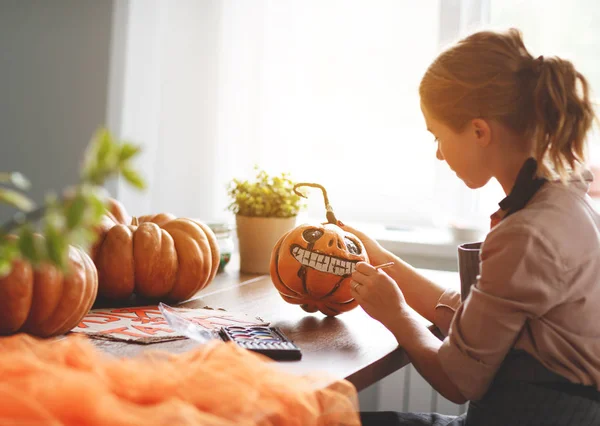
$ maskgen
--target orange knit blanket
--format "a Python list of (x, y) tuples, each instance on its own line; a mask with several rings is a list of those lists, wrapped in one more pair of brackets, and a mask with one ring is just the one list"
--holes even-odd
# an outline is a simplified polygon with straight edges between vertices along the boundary
[(72, 335), (59, 341), (37, 339), (23, 334), (0, 339), (0, 424), (53, 425), (170, 425), (217, 425), (221, 426), (246, 425), (360, 425), (356, 389), (346, 380), (330, 380), (322, 375), (298, 376), (284, 372), (265, 357), (243, 350), (232, 343), (212, 342), (193, 351), (176, 355), (154, 350), (136, 358), (120, 359), (102, 353), (82, 336)]

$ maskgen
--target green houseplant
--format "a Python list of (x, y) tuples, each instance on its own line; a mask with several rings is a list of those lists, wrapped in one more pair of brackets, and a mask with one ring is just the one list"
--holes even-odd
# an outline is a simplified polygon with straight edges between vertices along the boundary
[(256, 174), (253, 179), (239, 179), (235, 178), (229, 183), (228, 194), (231, 199), (228, 210), (235, 214), (240, 258), (240, 268), (241, 272), (264, 274), (268, 273), (271, 251), (279, 237), (295, 227), (297, 215), (304, 206), (303, 199), (293, 191), (294, 182), (289, 173), (271, 174), (255, 166)]

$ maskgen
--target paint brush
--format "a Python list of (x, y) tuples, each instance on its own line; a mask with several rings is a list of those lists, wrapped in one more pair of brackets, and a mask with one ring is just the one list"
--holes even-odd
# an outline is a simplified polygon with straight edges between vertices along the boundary
[(395, 264), (394, 262), (386, 262), (388, 263), (381, 264), (374, 267), (376, 270), (381, 269), (389, 268)]

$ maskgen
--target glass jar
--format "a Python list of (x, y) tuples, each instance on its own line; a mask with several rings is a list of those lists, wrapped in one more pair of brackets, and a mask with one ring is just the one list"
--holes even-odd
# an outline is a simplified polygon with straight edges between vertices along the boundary
[(232, 235), (232, 226), (226, 223), (214, 223), (208, 225), (214, 233), (217, 239), (218, 244), (220, 252), (220, 261), (218, 271), (219, 273), (223, 271), (225, 267), (229, 262), (231, 258), (234, 248), (234, 241)]

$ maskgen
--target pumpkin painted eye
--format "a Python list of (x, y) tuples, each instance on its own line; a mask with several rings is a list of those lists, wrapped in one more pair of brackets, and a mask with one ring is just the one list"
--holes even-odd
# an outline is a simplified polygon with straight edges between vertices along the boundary
[(314, 229), (308, 229), (304, 231), (302, 235), (305, 240), (309, 243), (313, 243), (323, 236), (324, 232), (322, 230), (316, 229), (312, 228)]
[(344, 241), (349, 252), (356, 255), (360, 254), (361, 252), (360, 246), (355, 242), (345, 236)]

